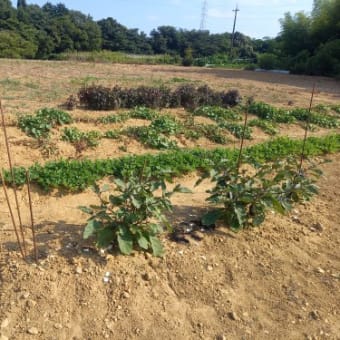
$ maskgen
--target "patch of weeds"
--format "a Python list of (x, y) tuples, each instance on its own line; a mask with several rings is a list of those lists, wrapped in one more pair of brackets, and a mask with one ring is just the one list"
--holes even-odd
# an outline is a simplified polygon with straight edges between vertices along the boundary
[(24, 115), (20, 116), (18, 120), (18, 124), (19, 128), (29, 136), (36, 138), (46, 138), (49, 134), (52, 128), (66, 124), (72, 123), (72, 117), (66, 112), (57, 109), (51, 108), (44, 108), (39, 110), (33, 115)]
[(112, 139), (120, 139), (121, 135), (121, 132), (117, 130), (108, 130), (110, 131), (106, 131), (102, 136), (103, 138)]
[(72, 128), (65, 128), (63, 129), (61, 139), (70, 143), (75, 147), (77, 153), (79, 154), (83, 151), (90, 147), (96, 147), (99, 143), (99, 141), (102, 136), (100, 132), (96, 131), (83, 132), (78, 129), (74, 127), (70, 127)]
[(217, 106), (203, 106), (194, 110), (193, 114), (196, 116), (201, 116), (209, 118), (215, 120), (215, 121), (224, 120), (238, 121), (242, 120), (242, 116), (234, 111), (230, 109), (224, 108)]
[(254, 119), (249, 122), (249, 126), (255, 126), (260, 128), (267, 134), (273, 136), (277, 134), (278, 133), (278, 129), (277, 131), (275, 124), (269, 121), (261, 119)]
[(171, 140), (163, 134), (155, 129), (151, 129), (148, 127), (131, 127), (127, 129), (122, 133), (135, 138), (143, 144), (148, 147), (158, 149), (175, 149), (178, 147), (176, 141)]
[(2, 86), (6, 89), (9, 90), (17, 90), (21, 85), (21, 84), (20, 80), (8, 78), (9, 77), (0, 80), (0, 86)]

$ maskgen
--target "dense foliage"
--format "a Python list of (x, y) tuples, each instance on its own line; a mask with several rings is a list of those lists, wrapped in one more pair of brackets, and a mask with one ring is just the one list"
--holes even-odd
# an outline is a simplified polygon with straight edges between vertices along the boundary
[(267, 210), (271, 210), (283, 214), (291, 210), (294, 203), (302, 202), (310, 199), (318, 191), (314, 181), (320, 174), (319, 170), (313, 164), (307, 171), (299, 172), (299, 160), (295, 157), (289, 157), (282, 160), (277, 160), (273, 162), (261, 164), (253, 161), (243, 161), (243, 169), (239, 169), (234, 163), (229, 160), (223, 160), (219, 163), (214, 165), (212, 170), (204, 175), (197, 184), (209, 176), (215, 185), (211, 190), (208, 190), (209, 196), (207, 201), (215, 206), (215, 209), (204, 215), (202, 220), (203, 224), (208, 226), (213, 225), (219, 220), (223, 220), (230, 227), (235, 230), (250, 226), (257, 226), (263, 223), (265, 219)]
[[(148, 55), (157, 54), (185, 57), (190, 48), (193, 58), (204, 57), (219, 54), (225, 54), (229, 51), (231, 35), (227, 33), (219, 34), (212, 34), (207, 31), (178, 29), (171, 26), (161, 26), (151, 31), (149, 35), (134, 28), (130, 29), (120, 24), (112, 16), (96, 22), (89, 16), (77, 11), (68, 9), (65, 5), (61, 3), (54, 5), (48, 2), (42, 6), (28, 4), (24, 1), (17, 1), (17, 8), (13, 7), (10, 0), (0, 0), (0, 57), (19, 58), (55, 58), (63, 52), (80, 51), (93, 51), (106, 50)], [(235, 47), (241, 56), (251, 58), (255, 57), (250, 38), (237, 32), (235, 36)], [(168, 58), (173, 62), (178, 62), (180, 58)]]
[[(167, 190), (167, 186), (166, 179), (171, 181), (170, 172), (160, 168), (155, 176), (149, 167), (143, 165), (142, 169), (127, 170), (120, 176), (114, 179), (114, 190), (107, 185), (100, 189), (96, 184), (94, 187), (100, 202), (100, 206), (80, 207), (82, 211), (91, 215), (84, 232), (84, 238), (86, 239), (93, 235), (96, 237), (98, 247), (103, 248), (107, 247), (111, 244), (118, 247), (121, 252), (127, 255), (131, 253), (134, 248), (141, 249), (145, 251), (151, 250), (154, 256), (161, 256), (163, 253), (163, 247), (158, 236), (163, 230), (164, 226), (171, 227), (164, 213), (172, 210), (172, 205), (170, 199), (173, 194), (177, 192), (189, 193), (189, 190), (178, 185), (171, 191)], [(102, 192), (111, 192), (105, 198)], [(160, 194), (155, 193), (160, 190)]]
[(81, 104), (90, 109), (97, 110), (105, 110), (123, 108), (133, 108), (137, 106), (143, 106), (151, 108), (163, 108), (170, 107), (172, 108), (183, 107), (187, 109), (193, 109), (203, 105), (213, 105), (225, 107), (231, 107), (237, 105), (241, 100), (238, 90), (220, 91), (215, 91), (205, 85), (200, 87), (196, 87), (189, 84), (183, 84), (173, 90), (166, 87), (152, 87), (142, 86), (135, 88), (122, 88), (118, 86), (111, 88), (94, 85), (84, 87), (79, 90), (78, 95)]

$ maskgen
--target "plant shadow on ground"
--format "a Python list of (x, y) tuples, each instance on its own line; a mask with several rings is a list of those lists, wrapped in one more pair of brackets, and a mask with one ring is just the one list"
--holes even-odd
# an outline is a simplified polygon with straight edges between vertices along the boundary
[[(84, 225), (71, 224), (61, 220), (56, 222), (52, 221), (44, 221), (36, 225), (36, 241), (39, 254), (39, 260), (44, 260), (51, 256), (56, 255), (63, 257), (70, 261), (81, 258), (86, 258), (90, 257), (92, 261), (99, 265), (105, 265), (106, 261), (105, 257), (101, 256), (95, 246), (94, 239), (84, 240), (82, 234), (84, 229)], [(201, 235), (215, 235), (234, 239), (236, 238), (231, 231), (226, 228), (205, 227), (200, 224), (200, 219), (203, 214), (207, 212), (207, 207), (201, 207), (185, 206), (173, 205), (173, 212), (167, 214), (172, 230), (167, 236), (168, 242), (185, 243), (187, 244), (193, 241), (202, 241)], [(33, 245), (29, 226), (24, 226), (28, 257), (27, 258), (30, 263), (34, 258)], [(11, 241), (3, 244), (4, 250), (11, 251), (19, 251), (18, 243)], [(114, 249), (110, 250), (111, 255), (120, 255), (118, 249)], [(198, 237), (197, 232), (200, 233)]]
[[(77, 258), (84, 258), (91, 257), (91, 260), (98, 264), (105, 264), (106, 260), (96, 250), (94, 243), (83, 240), (82, 233), (84, 226), (82, 225), (70, 224), (62, 220), (57, 222), (49, 221), (44, 221), (36, 225), (36, 240), (39, 256), (39, 260), (44, 260), (51, 256), (56, 255), (63, 257), (70, 261), (72, 261)], [(34, 259), (33, 245), (31, 237), (31, 233), (28, 226), (26, 226), (26, 245), (28, 254), (27, 258), (29, 262)], [(19, 251), (18, 243), (12, 241), (3, 244), (4, 249), (11, 251)]]
[[(191, 240), (201, 241), (202, 234), (211, 235), (215, 235), (235, 239), (233, 232), (225, 227), (221, 228), (218, 226), (208, 227), (201, 225), (201, 217), (210, 210), (206, 207), (198, 207), (178, 205), (174, 205), (172, 213), (166, 214), (173, 229), (169, 236), (170, 240), (177, 242), (184, 243), (190, 243), (190, 239)], [(201, 234), (197, 234), (198, 231)]]

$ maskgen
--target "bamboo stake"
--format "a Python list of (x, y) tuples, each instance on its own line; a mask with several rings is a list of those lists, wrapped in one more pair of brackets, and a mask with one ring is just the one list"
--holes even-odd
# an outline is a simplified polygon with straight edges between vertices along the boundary
[(0, 101), (0, 110), (2, 119), (2, 123), (4, 135), (7, 154), (11, 173), (13, 184), (14, 194), (17, 211), (19, 222), (20, 230), (22, 239), (22, 243), (25, 256), (26, 256), (26, 248), (25, 239), (22, 220), (21, 217), (20, 208), (17, 194), (17, 190), (13, 168), (12, 162), (9, 145), (8, 138), (5, 121), (5, 118), (1, 100)]
[(306, 139), (307, 141), (308, 130), (310, 122), (312, 105), (313, 105), (313, 101), (315, 92), (316, 84), (314, 83), (311, 96), (309, 108), (308, 112), (308, 116), (306, 121), (305, 132), (303, 143), (299, 167), (299, 173), (301, 174), (303, 162), (305, 155)]
[(242, 158), (243, 146), (244, 148), (245, 132), (247, 127), (248, 119), (249, 114), (248, 107), (250, 104), (250, 99), (249, 97), (245, 114), (245, 119), (244, 123), (242, 136), (241, 141), (241, 142), (238, 159), (237, 164), (237, 170), (239, 170), (241, 164)]
[(13, 226), (17, 240), (17, 242), (19, 246), (22, 257), (25, 259), (25, 253), (24, 253), (19, 234), (14, 217), (10, 202), (6, 185), (2, 172), (3, 171), (0, 171), (0, 175), (2, 183), (3, 189), (8, 207), (10, 214)]
[(38, 250), (36, 242), (36, 235), (34, 221), (33, 209), (32, 202), (31, 192), (30, 183), (30, 179), (29, 172), (27, 169), (26, 172), (27, 188), (28, 192), (29, 204), (30, 209), (31, 227), (33, 240), (34, 252), (35, 260), (38, 264)]

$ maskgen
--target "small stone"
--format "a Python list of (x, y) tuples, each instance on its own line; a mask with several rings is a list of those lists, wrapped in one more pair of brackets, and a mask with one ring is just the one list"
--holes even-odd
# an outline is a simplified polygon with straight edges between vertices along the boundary
[(29, 292), (25, 292), (22, 294), (22, 298), (27, 299), (30, 295), (30, 293)]
[(298, 223), (300, 223), (300, 220), (298, 216), (294, 215), (292, 217), (292, 221)]
[(317, 231), (319, 232), (323, 232), (325, 228), (324, 227), (320, 222), (316, 222), (318, 223), (313, 224), (312, 228)]
[(207, 268), (208, 271), (213, 271), (213, 268), (210, 264)]
[(82, 271), (83, 273), (82, 267), (78, 266), (77, 268), (76, 266), (76, 273), (78, 274), (82, 274)]
[(35, 327), (30, 328), (28, 329), (28, 333), (32, 335), (38, 335), (39, 334), (39, 330)]
[(148, 281), (152, 280), (151, 279), (151, 275), (148, 273), (144, 273), (142, 276), (143, 280)]
[(122, 295), (123, 297), (127, 299), (130, 298), (130, 294), (126, 291), (124, 291)]
[(314, 310), (315, 311), (310, 312), (310, 317), (315, 320), (321, 319), (320, 318), (320, 316), (318, 311)]
[(216, 336), (216, 340), (227, 340), (226, 336), (222, 334), (220, 335), (218, 335)]
[(1, 323), (0, 328), (3, 329), (7, 327), (8, 327), (9, 323), (9, 319), (8, 318), (4, 319)]
[(58, 323), (56, 323), (55, 325), (54, 323), (54, 328), (59, 330), (63, 328), (62, 324)]
[(34, 308), (37, 304), (37, 302), (31, 299), (29, 299), (28, 301), (27, 299), (26, 305), (30, 308)]
[(319, 269), (318, 267), (316, 271), (321, 274), (324, 274), (325, 273), (325, 269), (324, 271), (320, 266)]
[(239, 319), (239, 318), (235, 312), (233, 311), (231, 312), (229, 312), (228, 315), (229, 318), (234, 321), (238, 321)]

